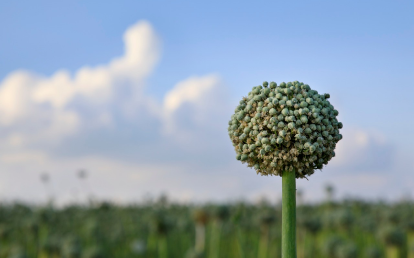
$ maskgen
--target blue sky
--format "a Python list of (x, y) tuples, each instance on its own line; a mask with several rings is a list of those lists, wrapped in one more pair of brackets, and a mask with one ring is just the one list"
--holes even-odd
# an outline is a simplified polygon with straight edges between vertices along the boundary
[[(234, 154), (227, 138), (225, 124), (238, 100), (254, 86), (265, 80), (278, 82), (300, 80), (321, 92), (329, 92), (344, 124), (344, 139), (339, 151), (342, 156), (308, 182), (298, 182), (310, 201), (322, 198), (322, 186), (329, 182), (337, 186), (339, 196), (349, 195), (370, 198), (398, 198), (413, 191), (414, 141), (411, 136), (414, 84), (414, 19), (412, 15), (414, 4), (410, 1), (305, 1), (285, 2), (257, 1), (248, 4), (232, 1), (210, 1), (206, 3), (183, 1), (166, 2), (160, 1), (145, 2), (127, 1), (106, 2), (98, 1), (12, 1), (0, 3), (0, 87), (11, 88), (0, 93), (0, 99), (7, 100), (13, 95), (21, 105), (0, 105), (0, 113), (3, 117), (0, 136), (4, 143), (0, 151), (3, 183), (0, 187), (2, 195), (10, 199), (42, 200), (44, 193), (37, 179), (40, 171), (49, 171), (55, 179), (55, 194), (62, 200), (70, 200), (79, 187), (72, 174), (78, 166), (91, 170), (91, 187), (97, 196), (119, 200), (134, 200), (146, 193), (155, 195), (165, 191), (176, 199), (195, 200), (268, 197), (277, 199), (280, 191), (279, 178), (262, 178), (232, 159)], [(121, 71), (109, 62), (125, 54), (123, 35), (129, 29), (138, 24), (135, 44), (145, 42), (136, 64)], [(87, 72), (86, 79), (105, 78), (109, 80), (86, 91), (81, 89), (85, 85), (73, 79), (84, 67), (106, 67), (101, 74)], [(11, 82), (5, 80), (22, 69), (26, 71)], [(174, 178), (169, 184), (159, 182), (163, 175)], [(120, 169), (125, 170), (124, 181), (115, 177)], [(55, 78), (56, 72), (65, 70), (62, 81)], [(78, 85), (78, 91), (66, 93), (74, 85)], [(195, 88), (197, 93), (187, 95)]]

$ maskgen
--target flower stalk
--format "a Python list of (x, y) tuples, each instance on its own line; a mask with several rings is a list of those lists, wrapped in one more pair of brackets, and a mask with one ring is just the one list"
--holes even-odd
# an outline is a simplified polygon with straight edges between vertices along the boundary
[(282, 258), (296, 258), (296, 184), (295, 171), (285, 171), (282, 176)]

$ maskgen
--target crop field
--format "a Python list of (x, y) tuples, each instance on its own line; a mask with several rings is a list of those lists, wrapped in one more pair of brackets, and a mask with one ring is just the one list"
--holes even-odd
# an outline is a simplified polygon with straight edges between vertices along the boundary
[[(117, 257), (146, 257), (150, 258), (183, 257), (229, 258), (234, 257), (256, 258), (280, 257), (281, 205), (274, 205), (264, 202), (258, 204), (238, 203), (223, 205), (210, 204), (202, 206), (180, 205), (160, 200), (142, 205), (120, 206), (107, 203), (92, 204), (88, 206), (70, 206), (63, 208), (53, 208), (53, 206), (37, 207), (20, 204), (4, 204), (0, 206), (0, 257), (40, 257), (44, 258), (59, 257)], [(414, 257), (412, 246), (414, 242), (414, 206), (412, 202), (406, 201), (392, 204), (367, 202), (359, 200), (346, 200), (339, 202), (327, 202), (311, 205), (297, 205), (297, 238), (298, 258), (355, 258), (388, 257), (393, 258)]]

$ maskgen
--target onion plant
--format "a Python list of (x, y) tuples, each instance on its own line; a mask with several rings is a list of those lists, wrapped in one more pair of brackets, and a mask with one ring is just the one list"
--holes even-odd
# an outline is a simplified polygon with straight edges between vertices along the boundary
[(330, 94), (319, 94), (316, 90), (312, 90), (309, 85), (296, 81), (287, 83), (283, 82), (278, 85), (274, 82), (269, 83), (265, 81), (263, 85), (255, 86), (239, 103), (229, 122), (228, 132), (236, 153), (236, 158), (250, 167), (256, 169), (256, 174), (282, 176), (282, 258), (296, 258), (296, 178), (306, 178), (313, 174), (315, 170), (322, 169), (335, 155), (334, 150), (338, 141), (343, 138), (339, 131), (342, 127), (342, 123), (337, 120), (338, 111), (329, 103)]

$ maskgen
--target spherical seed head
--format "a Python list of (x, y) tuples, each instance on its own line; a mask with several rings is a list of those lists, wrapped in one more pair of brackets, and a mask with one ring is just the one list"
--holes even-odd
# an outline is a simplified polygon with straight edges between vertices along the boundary
[(236, 158), (254, 169), (262, 175), (277, 175), (281, 176), (283, 171), (295, 169), (296, 178), (302, 178), (313, 174), (315, 169), (322, 169), (335, 155), (334, 150), (338, 141), (343, 138), (339, 131), (344, 125), (337, 120), (338, 112), (328, 100), (329, 94), (320, 94), (316, 91), (311, 89), (309, 85), (294, 80), (294, 82), (282, 82), (279, 86), (274, 82), (268, 83), (264, 81), (263, 86), (254, 86), (251, 92), (241, 100), (230, 120), (228, 130), (230, 138), (236, 151)]

